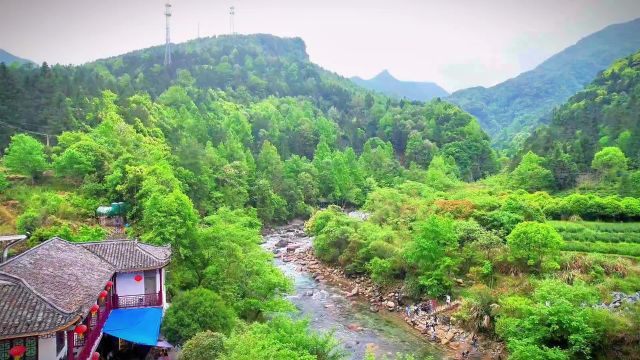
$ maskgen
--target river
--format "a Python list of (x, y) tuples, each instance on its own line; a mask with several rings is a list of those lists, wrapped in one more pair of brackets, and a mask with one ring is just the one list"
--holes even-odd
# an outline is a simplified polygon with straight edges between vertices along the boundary
[[(408, 325), (396, 316), (387, 313), (370, 311), (368, 303), (347, 298), (342, 290), (336, 286), (314, 280), (311, 274), (292, 262), (284, 262), (276, 257), (275, 264), (294, 282), (294, 292), (288, 298), (299, 310), (299, 316), (309, 318), (311, 329), (322, 332), (331, 331), (350, 355), (350, 359), (357, 360), (363, 359), (366, 349), (371, 347), (379, 360), (386, 354), (391, 360), (396, 353), (415, 355), (418, 360), (430, 356), (434, 359), (445, 359), (443, 352), (435, 346), (427, 342)], [(304, 235), (300, 222), (277, 228), (265, 235), (264, 248), (275, 253), (286, 250), (284, 243), (293, 244), (297, 251), (303, 251), (311, 247), (311, 239)]]

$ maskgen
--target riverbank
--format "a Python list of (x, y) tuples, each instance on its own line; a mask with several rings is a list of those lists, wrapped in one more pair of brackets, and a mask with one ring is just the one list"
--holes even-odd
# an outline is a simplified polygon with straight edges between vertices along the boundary
[[(284, 263), (293, 264), (301, 271), (308, 272), (316, 282), (330, 284), (338, 288), (345, 297), (353, 301), (368, 304), (369, 312), (380, 313), (404, 322), (413, 329), (414, 333), (425, 341), (440, 347), (447, 358), (462, 359), (462, 352), (469, 352), (466, 358), (487, 360), (506, 358), (503, 345), (477, 335), (474, 342), (474, 335), (456, 326), (449, 321), (452, 313), (459, 304), (456, 300), (448, 306), (444, 305), (439, 307), (433, 312), (411, 310), (408, 317), (406, 313), (406, 306), (415, 304), (405, 304), (399, 289), (383, 291), (366, 277), (354, 277), (348, 276), (339, 268), (333, 267), (321, 262), (315, 257), (311, 244), (311, 239), (304, 234), (302, 222), (298, 221), (278, 229), (278, 240), (274, 241), (272, 250), (277, 258)], [(359, 324), (348, 324), (353, 330), (358, 331)]]

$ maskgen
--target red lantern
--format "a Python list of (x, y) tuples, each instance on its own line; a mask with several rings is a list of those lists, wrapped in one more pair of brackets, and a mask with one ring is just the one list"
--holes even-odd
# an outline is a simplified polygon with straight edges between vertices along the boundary
[(140, 274), (136, 274), (138, 275), (135, 275), (134, 279), (136, 282), (140, 282), (144, 279), (143, 278)]
[(102, 290), (99, 294), (99, 302), (102, 303), (103, 303), (106, 298), (108, 294), (109, 293), (105, 290)]
[(22, 345), (16, 345), (9, 350), (9, 355), (13, 357), (14, 360), (20, 360), (25, 353), (26, 351), (26, 347)]
[(100, 356), (101, 355), (97, 352), (94, 352), (92, 356), (92, 360), (99, 360)]
[(74, 333), (79, 336), (78, 337), (82, 339), (84, 335), (84, 334), (87, 330), (87, 326), (83, 324), (82, 324), (75, 326)]
[(93, 315), (95, 315), (99, 309), (99, 305), (95, 304), (90, 308), (90, 313)]
[(108, 281), (106, 284), (105, 288), (107, 291), (111, 289), (113, 285), (113, 282), (112, 281)]

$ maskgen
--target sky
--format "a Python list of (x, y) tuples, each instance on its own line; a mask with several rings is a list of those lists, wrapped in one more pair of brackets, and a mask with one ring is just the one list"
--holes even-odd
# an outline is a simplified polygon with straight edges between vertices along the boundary
[[(583, 37), (612, 24), (640, 18), (640, 0), (412, 0), (234, 0), (172, 0), (173, 14), (171, 21), (171, 42), (182, 42), (199, 36), (208, 36), (230, 33), (229, 6), (236, 7), (235, 31), (242, 34), (267, 33), (288, 37), (300, 37), (305, 41), (311, 61), (344, 76), (370, 78), (386, 68), (400, 80), (436, 82), (449, 91), (475, 86), (491, 86), (531, 69), (552, 55), (573, 44)], [(18, 56), (39, 62), (78, 64), (164, 43), (165, 35), (164, 0), (49, 0), (0, 0), (0, 47)]]

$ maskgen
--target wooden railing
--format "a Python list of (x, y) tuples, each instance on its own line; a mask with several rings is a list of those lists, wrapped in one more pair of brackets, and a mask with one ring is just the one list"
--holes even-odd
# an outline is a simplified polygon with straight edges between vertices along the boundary
[(162, 292), (158, 292), (156, 293), (143, 294), (133, 295), (114, 295), (114, 302), (115, 308), (126, 308), (145, 307), (149, 307), (162, 306)]
[(75, 335), (74, 346), (76, 348), (82, 348), (76, 357), (77, 360), (88, 360), (92, 353), (91, 353), (102, 332), (103, 327), (107, 320), (112, 309), (112, 302), (108, 302), (98, 310), (98, 312), (88, 322), (87, 326), (89, 327), (86, 334), (81, 338)]

